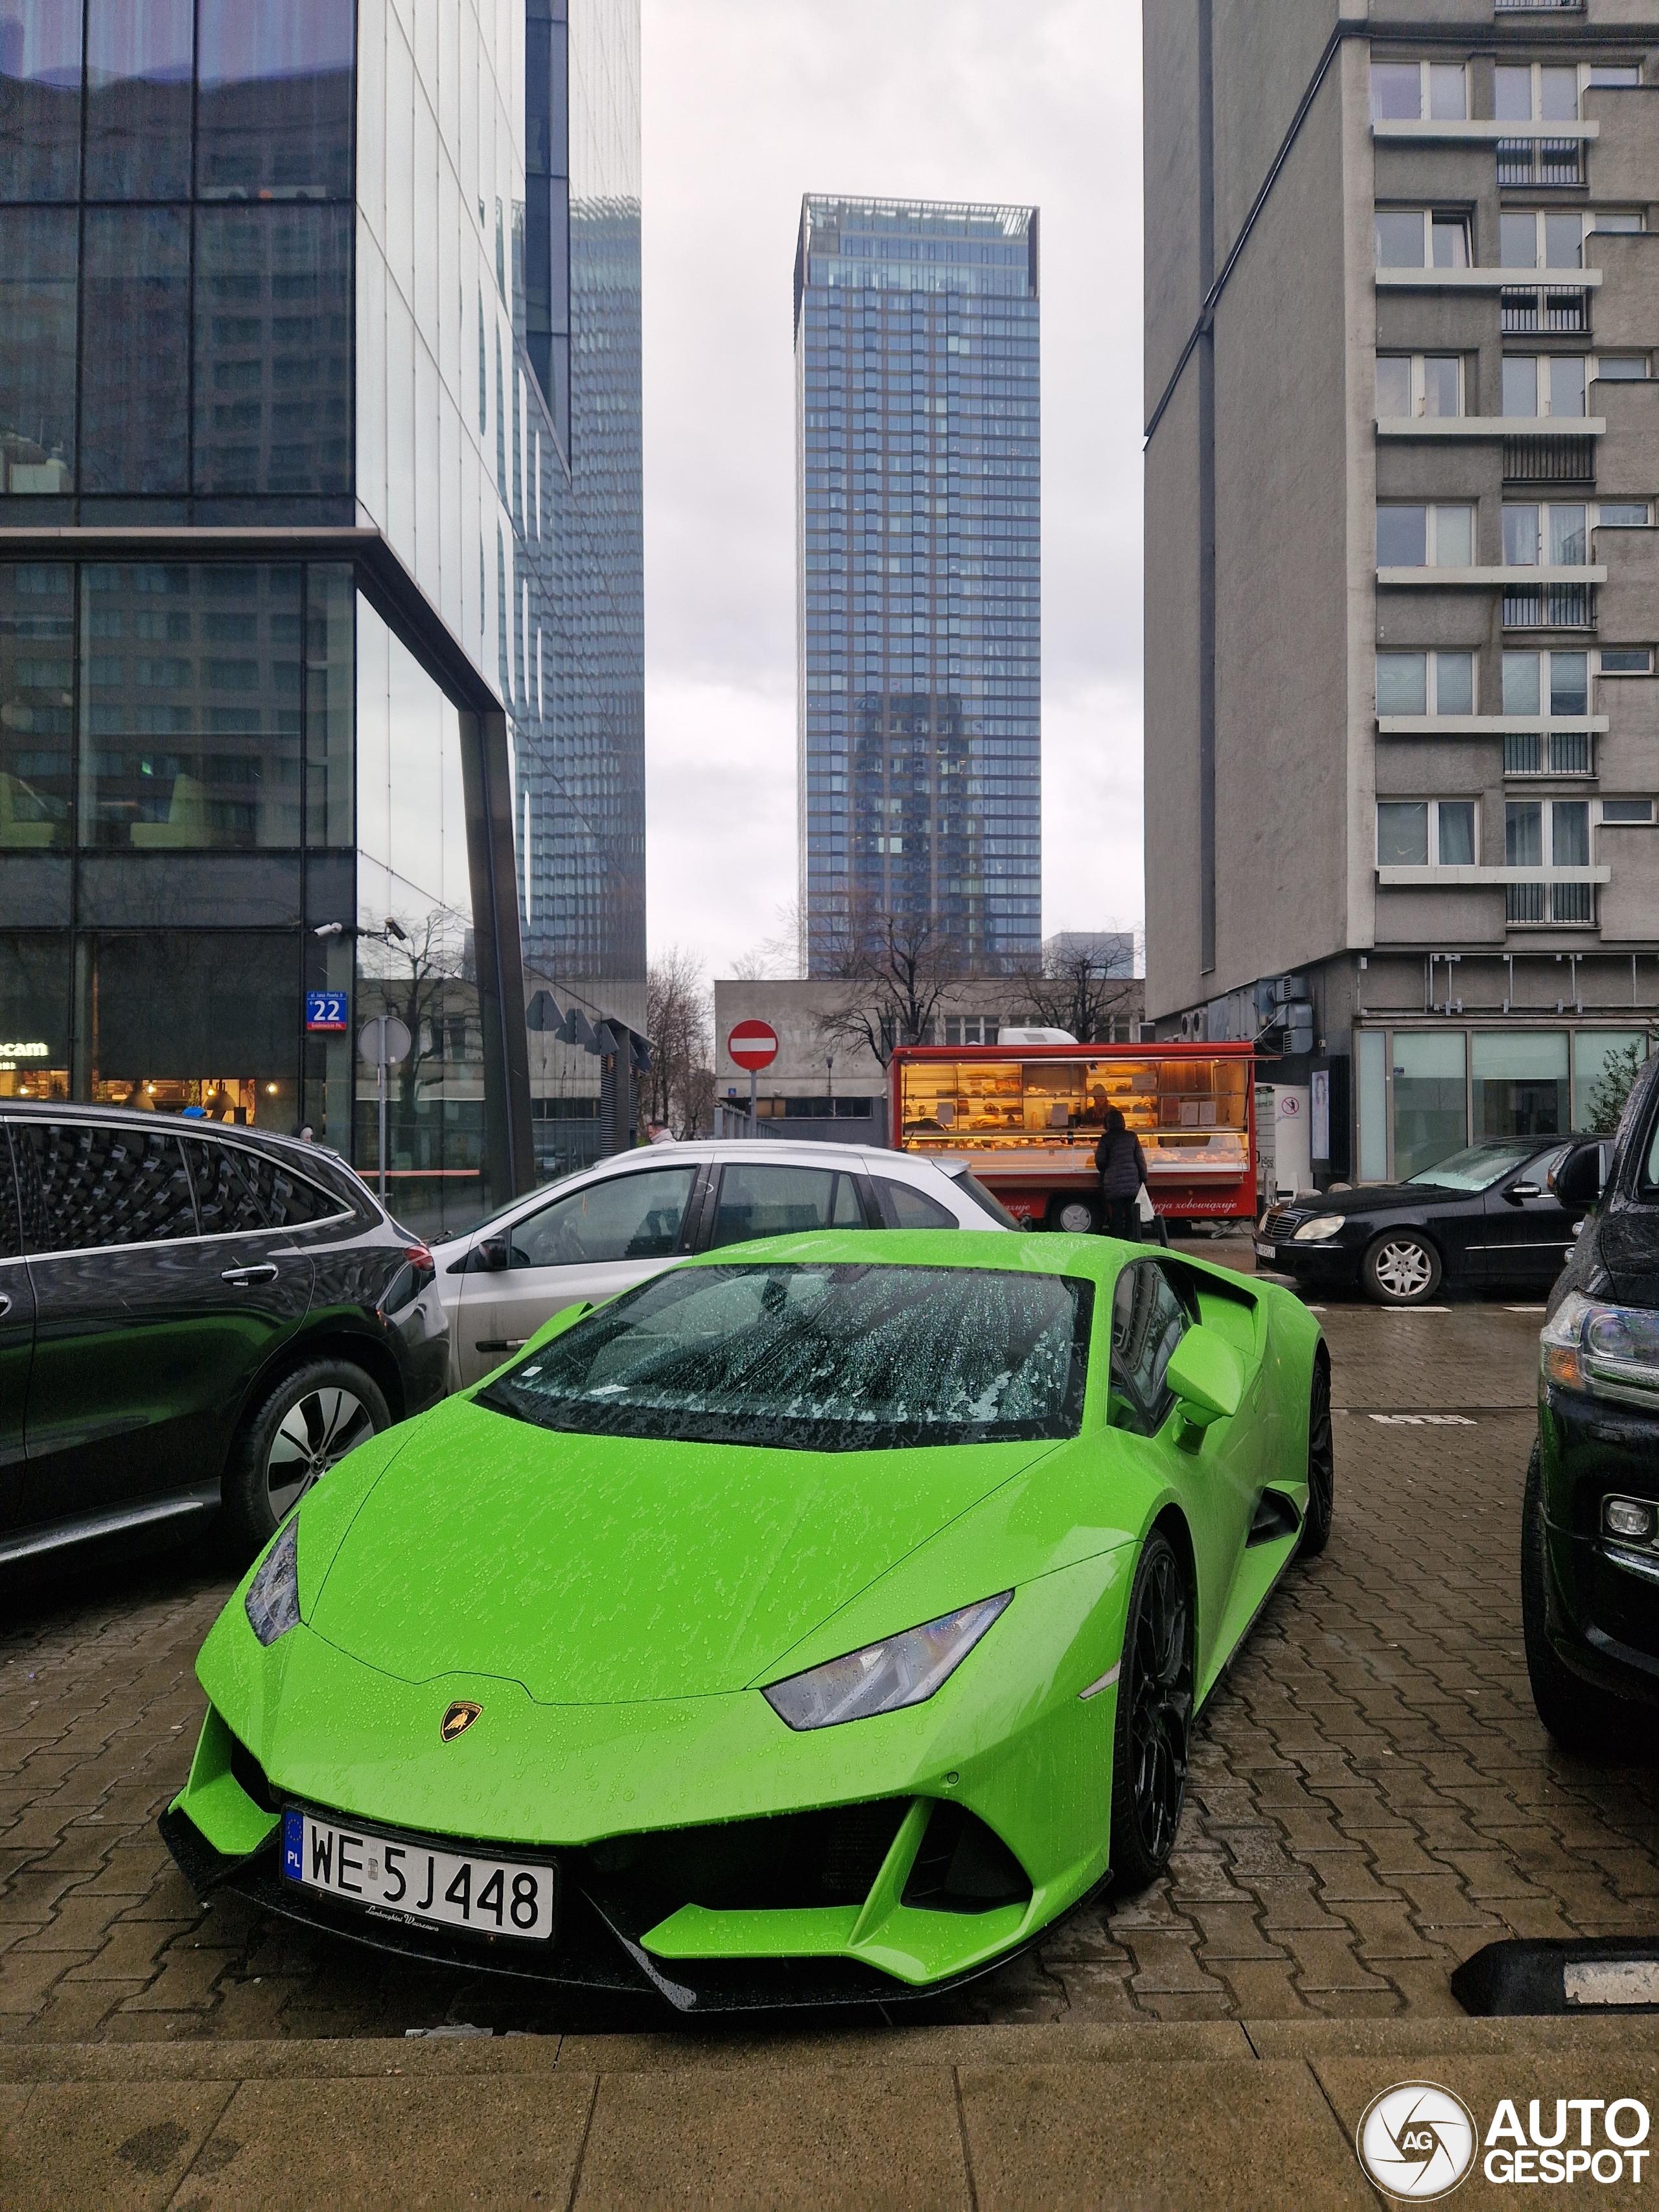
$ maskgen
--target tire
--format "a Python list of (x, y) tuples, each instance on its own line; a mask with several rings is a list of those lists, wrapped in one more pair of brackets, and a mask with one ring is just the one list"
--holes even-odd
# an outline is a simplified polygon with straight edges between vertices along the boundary
[(1110, 1863), (1115, 1886), (1121, 1895), (1137, 1894), (1159, 1878), (1168, 1867), (1184, 1800), (1194, 1700), (1194, 1630), (1192, 1601), (1184, 1566), (1169, 1539), (1155, 1528), (1143, 1548), (1131, 1590), (1117, 1694), (1112, 1776)]
[(226, 1471), (224, 1494), (227, 1516), (237, 1543), (249, 1557), (267, 1542), (285, 1515), (311, 1486), (356, 1446), (392, 1425), (391, 1411), (380, 1389), (367, 1372), (349, 1361), (325, 1357), (310, 1360), (282, 1377), (247, 1416), (234, 1443)]
[(1632, 1764), (1640, 1746), (1651, 1744), (1655, 1731), (1652, 1716), (1581, 1678), (1562, 1662), (1546, 1632), (1547, 1563), (1544, 1535), (1540, 1450), (1535, 1440), (1528, 1463), (1523, 1501), (1521, 1555), (1521, 1592), (1524, 1653), (1533, 1700), (1541, 1723), (1561, 1749), (1577, 1757), (1606, 1763)]
[(1322, 1358), (1316, 1360), (1310, 1389), (1308, 1468), (1309, 1500), (1297, 1554), (1304, 1560), (1316, 1558), (1325, 1551), (1330, 1537), (1334, 1509), (1334, 1443), (1328, 1364)]
[(1442, 1262), (1436, 1249), (1425, 1236), (1413, 1229), (1383, 1232), (1367, 1250), (1361, 1263), (1361, 1283), (1366, 1295), (1378, 1304), (1400, 1307), (1422, 1304), (1433, 1297), (1442, 1280)]
[(1095, 1202), (1088, 1197), (1074, 1194), (1070, 1196), (1057, 1196), (1050, 1201), (1046, 1225), (1050, 1231), (1071, 1234), (1091, 1234), (1098, 1230), (1100, 1215)]

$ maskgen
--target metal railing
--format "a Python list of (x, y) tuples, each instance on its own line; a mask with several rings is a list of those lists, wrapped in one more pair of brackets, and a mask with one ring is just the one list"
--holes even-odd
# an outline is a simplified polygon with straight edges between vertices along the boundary
[(1500, 292), (1500, 326), (1505, 334), (1538, 331), (1587, 332), (1589, 328), (1589, 295), (1584, 287), (1504, 287)]
[(1543, 922), (1547, 919), (1547, 886), (1540, 883), (1521, 883), (1505, 884), (1505, 920), (1508, 924)]
[(1497, 142), (1497, 180), (1499, 185), (1553, 187), (1577, 186), (1584, 181), (1582, 145), (1577, 139), (1514, 139)]
[(1552, 918), (1553, 923), (1588, 925), (1593, 921), (1594, 887), (1588, 883), (1555, 884), (1550, 887)]
[(1503, 447), (1503, 474), (1505, 483), (1589, 484), (1595, 481), (1595, 443), (1589, 437), (1540, 435), (1505, 439)]
[(1506, 777), (1540, 775), (1592, 775), (1592, 738), (1587, 731), (1552, 731), (1547, 734), (1540, 731), (1504, 732), (1503, 772)]
[(1505, 885), (1505, 918), (1508, 924), (1589, 925), (1594, 921), (1594, 887), (1587, 883), (1512, 883)]
[(1494, 13), (1517, 12), (1583, 12), (1584, 0), (1493, 0)]
[(715, 1100), (713, 1115), (713, 1137), (718, 1140), (757, 1139), (782, 1141), (786, 1136), (785, 1129), (775, 1125), (769, 1117), (750, 1115), (746, 1106), (730, 1101)]
[(1588, 584), (1558, 584), (1541, 586), (1506, 588), (1503, 597), (1502, 625), (1508, 629), (1594, 629), (1596, 619), (1595, 587)]

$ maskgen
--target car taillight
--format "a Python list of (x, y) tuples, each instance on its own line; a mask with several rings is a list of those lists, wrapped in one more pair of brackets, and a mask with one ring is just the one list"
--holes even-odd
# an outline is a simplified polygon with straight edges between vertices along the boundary
[(415, 1283), (411, 1296), (416, 1296), (435, 1279), (435, 1263), (430, 1249), (423, 1244), (414, 1243), (405, 1247), (405, 1256), (414, 1273)]

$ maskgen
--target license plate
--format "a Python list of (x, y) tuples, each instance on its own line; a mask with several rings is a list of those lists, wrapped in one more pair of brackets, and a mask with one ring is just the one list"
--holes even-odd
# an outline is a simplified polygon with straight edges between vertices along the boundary
[(361, 1905), (375, 1917), (538, 1942), (551, 1939), (556, 1914), (556, 1869), (551, 1863), (506, 1862), (329, 1822), (297, 1809), (289, 1809), (283, 1821), (283, 1873), (286, 1880)]
[(1277, 1257), (1276, 1249), (1273, 1244), (1259, 1239), (1255, 1242), (1254, 1249), (1256, 1257), (1272, 1261)]

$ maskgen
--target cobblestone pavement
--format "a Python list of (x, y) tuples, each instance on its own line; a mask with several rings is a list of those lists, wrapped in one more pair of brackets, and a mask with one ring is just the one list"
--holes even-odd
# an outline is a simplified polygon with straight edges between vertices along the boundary
[[(1516, 1579), (1519, 1505), (1531, 1431), (1538, 1311), (1470, 1304), (1407, 1316), (1334, 1304), (1323, 1316), (1333, 1351), (1337, 1434), (1336, 1530), (1324, 1559), (1291, 1571), (1200, 1723), (1188, 1805), (1170, 1879), (1140, 1899), (1083, 1909), (1028, 1956), (934, 2015), (941, 2023), (1416, 2018), (1455, 2014), (1447, 1977), (1459, 1960), (1494, 1937), (1653, 1933), (1659, 1925), (1659, 1771), (1593, 1769), (1556, 1751), (1533, 1714), (1522, 1656)], [(191, 1662), (228, 1586), (222, 1573), (178, 1559), (8, 1588), (0, 1651), (0, 2037), (49, 2042), (379, 2035), (460, 2021), (502, 2028), (660, 2024), (630, 2008), (627, 2021), (580, 2018), (482, 1979), (330, 1946), (226, 1899), (204, 1912), (170, 1863), (152, 1823), (184, 1778), (203, 1709)]]

